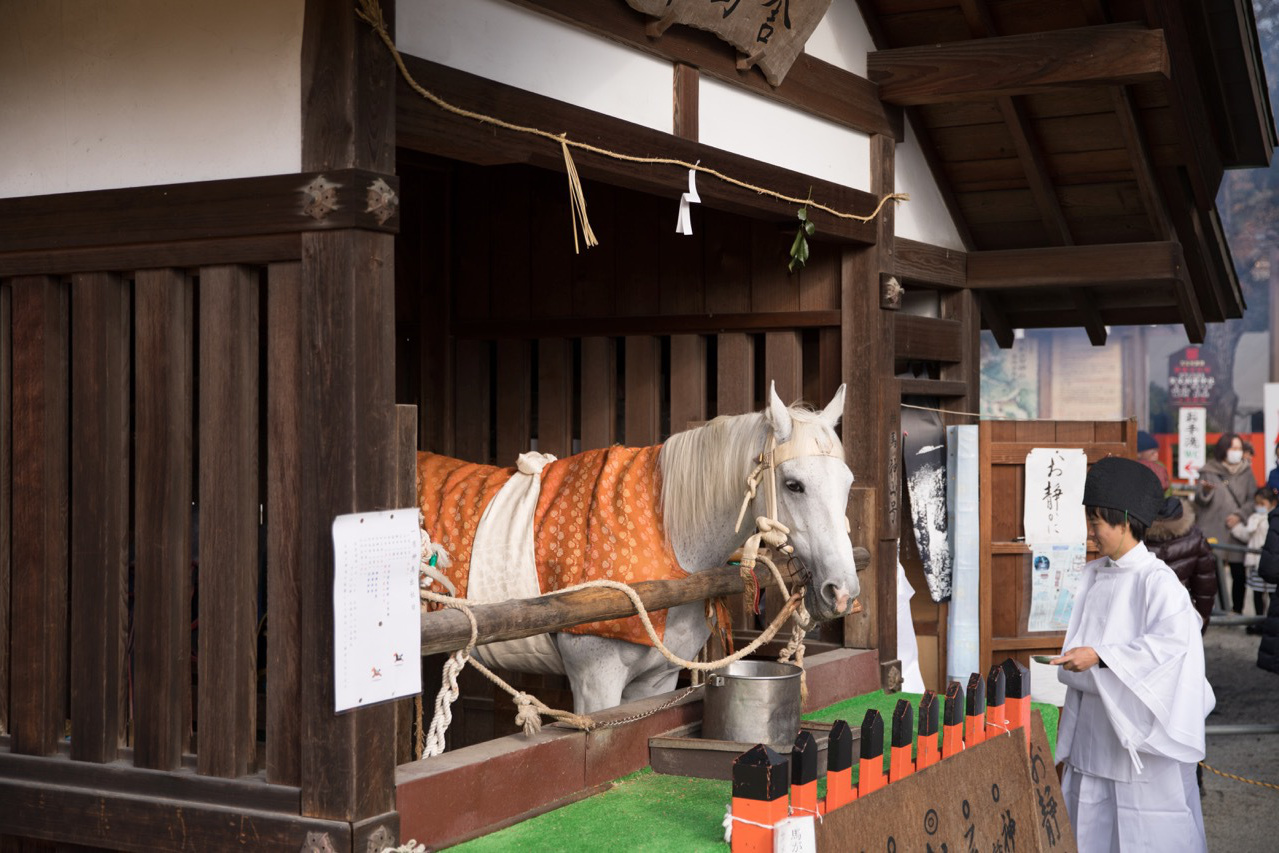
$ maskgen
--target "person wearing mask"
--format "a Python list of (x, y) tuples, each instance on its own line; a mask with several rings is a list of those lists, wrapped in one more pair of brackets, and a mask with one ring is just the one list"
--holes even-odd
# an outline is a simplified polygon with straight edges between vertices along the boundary
[[(1226, 522), (1231, 515), (1243, 517), (1251, 510), (1250, 504), (1257, 487), (1251, 468), (1244, 459), (1242, 439), (1236, 433), (1223, 433), (1214, 447), (1212, 456), (1200, 470), (1198, 486), (1193, 496), (1198, 510), (1198, 522), (1206, 537), (1221, 544), (1231, 543), (1234, 539)], [(1232, 612), (1242, 615), (1246, 586), (1246, 572), (1242, 554), (1232, 552), (1227, 561), (1230, 567)]]
[(1165, 499), (1154, 521), (1145, 534), (1144, 541), (1149, 550), (1172, 569), (1189, 593), (1193, 605), (1203, 621), (1202, 633), (1208, 625), (1218, 589), (1218, 581), (1216, 563), (1202, 531), (1195, 523), (1195, 511), (1190, 501), (1171, 496)]
[(1200, 619), (1174, 572), (1149, 551), (1141, 539), (1164, 503), (1155, 474), (1135, 460), (1109, 457), (1094, 463), (1086, 478), (1083, 499), (1089, 526), (1102, 557), (1084, 566), (1061, 655), (1051, 660), (1068, 690), (1059, 723), (1057, 756), (1062, 766), (1062, 790), (1080, 851), (1143, 850), (1206, 851), (1206, 842), (1194, 767), (1205, 755), (1204, 719), (1216, 702), (1205, 675)]
[(1169, 472), (1159, 459), (1159, 448), (1156, 439), (1149, 433), (1143, 430), (1137, 433), (1137, 460), (1152, 470), (1160, 480), (1162, 489), (1166, 493), (1170, 485)]
[[(1266, 613), (1266, 596), (1275, 592), (1275, 585), (1266, 583), (1258, 574), (1259, 552), (1265, 541), (1269, 528), (1268, 514), (1279, 504), (1279, 497), (1267, 486), (1263, 486), (1256, 491), (1254, 498), (1254, 510), (1246, 519), (1234, 514), (1226, 519), (1233, 536), (1246, 544), (1251, 551), (1244, 556), (1245, 569), (1247, 574), (1246, 585), (1253, 592), (1254, 613), (1263, 617)], [(1249, 625), (1246, 631), (1250, 634), (1261, 634), (1261, 624)]]

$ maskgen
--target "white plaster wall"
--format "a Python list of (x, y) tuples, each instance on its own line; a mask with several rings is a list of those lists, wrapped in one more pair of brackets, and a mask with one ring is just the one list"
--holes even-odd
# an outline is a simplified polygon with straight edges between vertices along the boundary
[[(492, 80), (668, 133), (672, 131), (673, 73), (671, 64), (500, 0), (399, 0), (396, 5), (396, 36), (400, 51)], [(543, 128), (552, 132), (572, 132), (574, 128)]]
[(910, 125), (907, 120), (905, 139), (897, 146), (895, 154), (896, 191), (910, 193), (910, 201), (897, 204), (894, 235), (941, 247), (961, 250), (965, 248)]
[(0, 0), (0, 198), (294, 172), (301, 163), (300, 57), (304, 0), (40, 0)]
[[(403, 52), (667, 133), (672, 129), (672, 64), (501, 0), (399, 0), (396, 8), (398, 45)], [(868, 136), (703, 75), (699, 84), (699, 140), (705, 144), (858, 189), (870, 189)], [(912, 202), (897, 206), (897, 233), (905, 237), (956, 249), (963, 247), (910, 129), (896, 151), (897, 190), (912, 193)], [(834, 0), (805, 49), (818, 58), (861, 76), (866, 74), (866, 53), (875, 48), (855, 0)], [(776, 188), (801, 197), (808, 187)], [(574, 128), (545, 128), (571, 134)]]
[[(857, 189), (869, 190), (869, 136), (703, 75), (699, 90), (699, 142)], [(808, 187), (771, 188), (798, 197), (806, 196)]]
[(864, 78), (867, 73), (866, 54), (876, 48), (855, 0), (833, 0), (826, 14), (805, 45), (805, 53)]

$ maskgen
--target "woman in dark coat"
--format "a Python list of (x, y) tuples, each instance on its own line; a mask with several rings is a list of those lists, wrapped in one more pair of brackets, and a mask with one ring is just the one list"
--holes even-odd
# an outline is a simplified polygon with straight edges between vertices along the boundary
[[(1263, 623), (1257, 663), (1258, 667), (1279, 674), (1279, 593), (1270, 595), (1268, 613)], [(1270, 526), (1260, 557), (1258, 572), (1262, 579), (1270, 583), (1279, 583), (1279, 506), (1268, 514)]]
[(1189, 592), (1195, 609), (1200, 615), (1206, 630), (1218, 590), (1218, 583), (1216, 563), (1202, 531), (1195, 523), (1195, 512), (1192, 505), (1175, 497), (1168, 497), (1143, 538), (1149, 550), (1171, 567)]

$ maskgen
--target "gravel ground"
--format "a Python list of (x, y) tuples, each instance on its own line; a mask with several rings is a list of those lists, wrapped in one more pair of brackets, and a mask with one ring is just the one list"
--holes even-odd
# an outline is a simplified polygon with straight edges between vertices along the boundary
[[(1279, 675), (1255, 667), (1259, 636), (1245, 634), (1244, 627), (1220, 627), (1210, 624), (1204, 639), (1207, 673), (1217, 698), (1216, 710), (1206, 719), (1208, 727), (1231, 724), (1279, 724)], [(1225, 778), (1205, 770), (1202, 804), (1209, 850), (1236, 853), (1271, 853), (1279, 849), (1279, 791)], [(1218, 770), (1255, 780), (1279, 785), (1279, 734), (1242, 735), (1208, 734), (1205, 763)]]

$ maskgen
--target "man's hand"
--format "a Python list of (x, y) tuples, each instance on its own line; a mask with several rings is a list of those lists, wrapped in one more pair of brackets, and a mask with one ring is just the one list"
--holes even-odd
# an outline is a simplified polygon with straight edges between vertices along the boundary
[(1092, 647), (1076, 647), (1065, 652), (1060, 656), (1051, 660), (1049, 664), (1060, 665), (1065, 669), (1074, 672), (1083, 672), (1101, 662), (1099, 656)]

